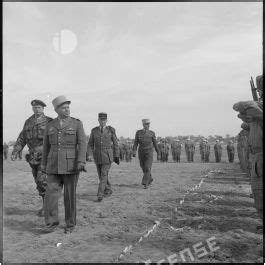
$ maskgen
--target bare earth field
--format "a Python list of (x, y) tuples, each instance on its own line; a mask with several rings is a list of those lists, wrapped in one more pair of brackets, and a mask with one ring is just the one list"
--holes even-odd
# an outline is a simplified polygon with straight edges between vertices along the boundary
[[(52, 233), (43, 233), (44, 223), (43, 218), (36, 216), (36, 210), (41, 207), (41, 201), (37, 193), (29, 165), (24, 161), (4, 161), (3, 167), (4, 173), (3, 184), (4, 191), (3, 204), (3, 254), (4, 262), (32, 263), (79, 262), (141, 262), (146, 261), (157, 262), (163, 259), (167, 262), (167, 257), (176, 253), (176, 258), (178, 262), (184, 261), (179, 254), (183, 249), (190, 249), (193, 258), (186, 256), (186, 262), (262, 262), (263, 237), (261, 232), (256, 232), (256, 225), (262, 225), (253, 206), (253, 199), (249, 197), (251, 191), (247, 175), (240, 170), (237, 159), (232, 165), (226, 162), (218, 163), (211, 162), (206, 164), (200, 163), (198, 153), (194, 163), (186, 163), (183, 151), (182, 163), (172, 163), (171, 156), (169, 163), (154, 163), (152, 171), (154, 181), (151, 187), (146, 190), (142, 189), (141, 182), (142, 175), (137, 158), (130, 163), (123, 162), (119, 165), (113, 164), (110, 173), (110, 179), (113, 190), (112, 196), (106, 199), (101, 203), (94, 202), (96, 198), (98, 179), (94, 163), (87, 163), (87, 172), (80, 175), (77, 191), (77, 228), (70, 236), (63, 233), (64, 217), (63, 198), (60, 199), (60, 224), (58, 229)], [(199, 188), (186, 194), (185, 201), (179, 204), (185, 193), (199, 183), (204, 175), (212, 171)], [(197, 243), (208, 251), (202, 256), (196, 254), (193, 247)], [(206, 241), (209, 237), (215, 240), (216, 251), (210, 251)], [(142, 237), (153, 226), (155, 221), (161, 222), (148, 236)], [(131, 249), (125, 255), (118, 259), (125, 247), (132, 245)], [(224, 151), (222, 160), (227, 162), (227, 156)], [(213, 162), (213, 153), (210, 158)], [(57, 242), (62, 244), (57, 247)], [(137, 243), (141, 237), (141, 242)]]

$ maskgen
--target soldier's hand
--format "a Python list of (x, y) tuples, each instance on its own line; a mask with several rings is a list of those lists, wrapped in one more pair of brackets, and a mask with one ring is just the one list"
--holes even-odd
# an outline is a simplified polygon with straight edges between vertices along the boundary
[(17, 155), (16, 154), (12, 154), (11, 156), (11, 160), (14, 161), (17, 159)]
[(46, 166), (42, 165), (41, 166), (41, 171), (44, 173), (46, 173)]
[(81, 162), (78, 162), (78, 163), (77, 167), (78, 171), (82, 172), (81, 171), (87, 172), (85, 168), (85, 163)]
[(119, 165), (120, 161), (119, 162), (119, 157), (114, 157), (114, 162)]

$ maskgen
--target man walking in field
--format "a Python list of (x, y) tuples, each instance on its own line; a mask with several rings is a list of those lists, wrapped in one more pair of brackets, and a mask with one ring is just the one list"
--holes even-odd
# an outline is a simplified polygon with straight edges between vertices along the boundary
[(44, 205), (45, 223), (49, 231), (53, 231), (59, 224), (58, 213), (58, 201), (64, 185), (64, 196), (65, 218), (66, 227), (65, 228), (65, 233), (70, 233), (74, 230), (76, 223), (76, 189), (80, 171), (85, 171), (86, 147), (86, 136), (84, 131), (82, 122), (75, 118), (70, 117), (70, 110), (69, 106), (71, 101), (67, 100), (65, 96), (60, 96), (55, 98), (52, 102), (53, 105), (58, 117), (48, 123), (44, 134), (43, 151), (41, 166), (42, 171), (47, 173), (47, 188), (45, 196)]
[(138, 146), (139, 144), (138, 155), (139, 159), (141, 168), (143, 172), (142, 184), (145, 189), (147, 189), (150, 184), (152, 183), (153, 179), (151, 173), (152, 164), (153, 160), (153, 146), (158, 154), (158, 158), (160, 158), (160, 152), (157, 145), (155, 133), (153, 131), (149, 130), (150, 124), (150, 120), (148, 119), (143, 119), (142, 122), (143, 125), (143, 129), (137, 131), (135, 137), (133, 149), (133, 157), (135, 157)]
[[(41, 163), (43, 147), (43, 143), (44, 131), (48, 122), (49, 122), (53, 119), (44, 115), (44, 107), (47, 105), (42, 101), (37, 99), (31, 101), (32, 109), (34, 114), (25, 121), (23, 128), (18, 137), (13, 149), (11, 157), (12, 161), (16, 160), (18, 155), (23, 149), (26, 144), (29, 149), (29, 154), (27, 154), (26, 159), (32, 169), (32, 173), (36, 184), (36, 188), (41, 196), (43, 203), (47, 184), (47, 178), (46, 174), (41, 171)], [(38, 216), (43, 216), (43, 206), (38, 212)]]
[(99, 179), (100, 183), (99, 182), (97, 197), (99, 202), (103, 201), (103, 197), (109, 197), (112, 193), (111, 184), (110, 184), (108, 175), (113, 161), (117, 164), (119, 164), (119, 149), (117, 136), (114, 128), (106, 125), (107, 121), (107, 113), (102, 112), (98, 114), (98, 118), (99, 126), (92, 129), (87, 147), (87, 159), (88, 161), (92, 153), (94, 157), (94, 161), (96, 165)]

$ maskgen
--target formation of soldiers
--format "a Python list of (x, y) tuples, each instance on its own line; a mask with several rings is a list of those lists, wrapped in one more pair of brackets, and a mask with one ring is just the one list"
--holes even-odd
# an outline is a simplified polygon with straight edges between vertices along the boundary
[(238, 116), (243, 122), (241, 126), (242, 130), (240, 132), (238, 136), (238, 154), (240, 162), (241, 168), (245, 170), (249, 174), (252, 192), (254, 199), (255, 206), (259, 215), (262, 220), (263, 218), (263, 75), (261, 75), (256, 77), (256, 82), (257, 86), (255, 89), (253, 80), (251, 80), (253, 99), (252, 101), (241, 101), (234, 104), (233, 109), (238, 112), (239, 112)]
[(124, 141), (120, 141), (118, 147), (119, 145), (120, 159), (122, 161), (131, 162), (132, 160), (133, 149), (132, 151), (133, 146), (132, 142), (130, 140), (126, 140)]

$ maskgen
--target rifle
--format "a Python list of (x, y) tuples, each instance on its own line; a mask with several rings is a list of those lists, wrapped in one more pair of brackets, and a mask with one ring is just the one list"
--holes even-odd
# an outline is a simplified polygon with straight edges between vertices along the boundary
[(251, 90), (253, 98), (254, 101), (258, 101), (257, 89), (254, 84), (254, 82), (252, 76), (251, 77), (250, 83), (251, 87)]

